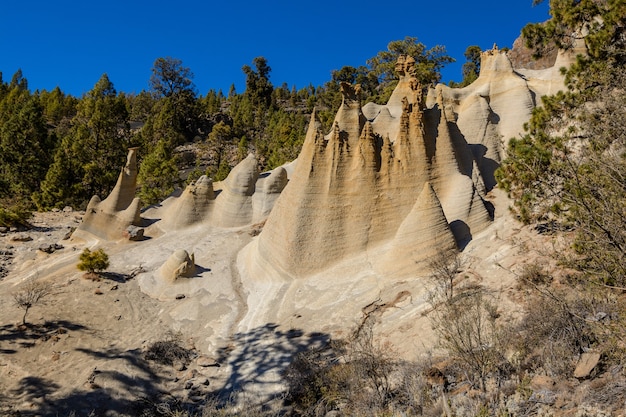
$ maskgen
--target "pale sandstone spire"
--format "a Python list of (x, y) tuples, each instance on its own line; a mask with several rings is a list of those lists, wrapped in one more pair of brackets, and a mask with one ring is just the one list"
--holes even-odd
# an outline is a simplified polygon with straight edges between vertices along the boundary
[(250, 154), (232, 170), (224, 181), (222, 181), (222, 190), (215, 200), (215, 207), (212, 215), (210, 219), (210, 223), (216, 226), (225, 227), (236, 227), (252, 223), (253, 210), (252, 203), (252, 197), (255, 191), (256, 182), (259, 176), (258, 164), (254, 155)]
[(399, 227), (387, 251), (379, 260), (376, 267), (381, 273), (387, 276), (404, 276), (427, 270), (428, 266), (428, 261), (440, 252), (456, 248), (456, 243), (439, 200), (431, 184), (427, 182), (423, 188), (411, 210)]
[(137, 148), (129, 148), (126, 165), (122, 169), (115, 186), (107, 198), (102, 202), (98, 196), (93, 196), (87, 207), (82, 222), (75, 233), (76, 237), (85, 231), (101, 239), (112, 240), (121, 239), (125, 230), (131, 225), (139, 226), (141, 221), (140, 212), (141, 208), (139, 199), (134, 197), (135, 193), (137, 176), (136, 153)]
[(162, 217), (162, 227), (176, 230), (182, 228), (205, 221), (209, 218), (215, 202), (215, 195), (212, 180), (204, 175), (190, 183), (179, 197), (165, 208)]

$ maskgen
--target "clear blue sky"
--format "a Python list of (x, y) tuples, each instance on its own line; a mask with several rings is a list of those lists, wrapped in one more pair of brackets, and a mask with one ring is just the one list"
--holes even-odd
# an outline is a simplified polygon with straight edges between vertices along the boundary
[(331, 71), (347, 65), (358, 66), (387, 46), (390, 41), (412, 36), (429, 47), (442, 44), (458, 62), (445, 67), (443, 81), (460, 80), (465, 48), (470, 45), (478, 45), (484, 50), (497, 43), (499, 47), (511, 46), (525, 24), (549, 19), (547, 1), (533, 8), (531, 0), (468, 0), (410, 1), (332, 0), (299, 1), (273, 0), (260, 1), (142, 0), (77, 1), (73, 0), (21, 0), (2, 7), (3, 21), (0, 27), (0, 71), (8, 82), (16, 70), (21, 68), (31, 90), (61, 88), (64, 92), (79, 96), (93, 87), (103, 73), (107, 74), (117, 90), (131, 93), (147, 89), (152, 66), (156, 58), (169, 56), (180, 59), (193, 73), (198, 92), (203, 95), (212, 88), (226, 93), (233, 82), (238, 92), (245, 90), (245, 78), (240, 67), (263, 55), (272, 69), (270, 80), (276, 87), (286, 83), (299, 89), (310, 84), (317, 86), (329, 80)]

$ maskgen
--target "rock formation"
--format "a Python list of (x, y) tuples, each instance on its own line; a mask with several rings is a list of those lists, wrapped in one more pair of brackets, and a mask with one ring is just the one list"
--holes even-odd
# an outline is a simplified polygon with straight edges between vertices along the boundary
[(254, 155), (250, 154), (232, 170), (224, 181), (222, 181), (222, 190), (215, 202), (215, 209), (211, 218), (211, 223), (218, 226), (227, 227), (243, 226), (252, 222), (252, 197), (255, 192), (256, 182), (259, 176), (258, 164)]
[(137, 177), (136, 148), (129, 148), (126, 165), (122, 169), (115, 186), (107, 198), (102, 202), (98, 196), (93, 196), (86, 209), (84, 218), (74, 234), (79, 235), (83, 232), (87, 232), (99, 238), (107, 240), (116, 240), (122, 238), (126, 229), (131, 225), (139, 226), (141, 222), (140, 211), (140, 200), (135, 195)]
[(410, 57), (401, 56), (396, 65), (399, 81), (386, 106), (369, 103), (362, 107), (359, 100), (359, 87), (342, 84), (343, 102), (335, 118), (331, 132), (324, 135), (313, 113), (302, 150), (288, 185), (276, 202), (263, 231), (248, 253), (248, 268), (261, 274), (278, 274), (285, 277), (301, 277), (316, 273), (344, 259), (364, 253), (381, 275), (401, 275), (416, 272), (435, 251), (449, 249), (455, 243), (460, 249), (491, 222), (494, 208), (485, 197), (496, 184), (494, 173), (504, 156), (505, 142), (521, 133), (540, 97), (563, 88), (563, 79), (557, 68), (571, 61), (572, 55), (559, 53), (554, 67), (540, 70), (515, 70), (506, 52), (495, 47), (482, 53), (480, 74), (475, 82), (464, 88), (451, 88), (441, 84), (429, 90), (426, 98), (415, 77), (415, 61)]
[(189, 255), (187, 251), (182, 249), (178, 249), (171, 255), (163, 265), (159, 268), (158, 273), (161, 279), (169, 283), (173, 283), (180, 277), (190, 277), (194, 275), (195, 271), (195, 265), (194, 254)]
[[(267, 220), (264, 230), (249, 253), (252, 268), (289, 277), (302, 277), (322, 270), (335, 263), (359, 254), (372, 254), (373, 264), (384, 274), (404, 274), (410, 269), (404, 261), (420, 266), (434, 251), (450, 248), (453, 241), (460, 249), (491, 222), (494, 210), (485, 197), (495, 185), (494, 172), (503, 157), (504, 140), (519, 134), (537, 103), (536, 97), (550, 92), (563, 82), (552, 69), (542, 70), (543, 81), (538, 82), (514, 70), (506, 53), (495, 48), (482, 53), (480, 76), (468, 87), (456, 89), (442, 85), (429, 89), (427, 97), (415, 77), (415, 60), (402, 55), (396, 65), (399, 81), (386, 106), (369, 103), (361, 107), (359, 86), (341, 85), (343, 100), (329, 133), (323, 134), (314, 111), (301, 153), (296, 163), (260, 174), (255, 156), (250, 155), (235, 167), (224, 181), (214, 183), (204, 175), (191, 184), (179, 196), (168, 199), (158, 211), (158, 227), (165, 232), (202, 224), (225, 228), (245, 226)], [(80, 229), (106, 239), (119, 239), (128, 226), (139, 222), (139, 202), (134, 196), (136, 171), (134, 148), (116, 186), (107, 200), (92, 199)], [(557, 63), (568, 58), (559, 54)]]
[[(490, 214), (481, 194), (485, 186), (468, 143), (455, 132), (459, 129), (447, 113), (442, 94), (431, 109), (426, 109), (422, 89), (414, 77), (414, 59), (402, 57), (396, 67), (400, 80), (386, 106), (370, 104), (361, 109), (358, 87), (342, 84), (343, 102), (334, 120), (332, 131), (327, 136), (322, 133), (313, 113), (302, 151), (290, 181), (277, 201), (257, 242), (253, 263), (265, 270), (275, 270), (287, 276), (300, 277), (316, 272), (338, 261), (365, 251), (375, 253), (377, 257), (394, 260), (394, 253), (410, 253), (416, 263), (439, 248), (448, 248), (454, 239), (461, 244), (490, 223)], [(410, 249), (419, 243), (430, 249), (419, 256)], [(416, 225), (437, 218), (432, 224)]]
[(204, 221), (209, 217), (214, 205), (215, 197), (212, 180), (206, 176), (203, 175), (195, 181), (190, 183), (179, 197), (173, 200), (164, 213), (162, 221), (170, 228), (175, 229), (183, 228)]
[(275, 201), (288, 182), (286, 169), (280, 167), (272, 171), (260, 174), (257, 161), (254, 155), (250, 154), (232, 170), (225, 180), (215, 185), (208, 177), (203, 176), (188, 186), (179, 197), (173, 197), (164, 203), (165, 207), (159, 215), (162, 220), (161, 227), (167, 230), (178, 230), (196, 224), (202, 223), (220, 227), (239, 227), (259, 222), (265, 219), (271, 211)]

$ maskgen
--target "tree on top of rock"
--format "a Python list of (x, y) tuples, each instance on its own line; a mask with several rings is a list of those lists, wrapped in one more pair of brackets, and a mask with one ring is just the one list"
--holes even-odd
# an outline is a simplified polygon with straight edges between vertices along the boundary
[(381, 51), (374, 57), (368, 60), (367, 63), (371, 70), (379, 79), (380, 84), (384, 86), (386, 90), (395, 88), (398, 78), (395, 72), (395, 67), (397, 60), (400, 55), (405, 55), (413, 57), (416, 61), (415, 68), (415, 76), (422, 85), (434, 84), (440, 81), (441, 76), (440, 71), (446, 64), (454, 62), (453, 58), (447, 55), (445, 46), (437, 45), (429, 49), (422, 43), (418, 41), (416, 37), (406, 37), (405, 39), (393, 41), (388, 44), (386, 51)]

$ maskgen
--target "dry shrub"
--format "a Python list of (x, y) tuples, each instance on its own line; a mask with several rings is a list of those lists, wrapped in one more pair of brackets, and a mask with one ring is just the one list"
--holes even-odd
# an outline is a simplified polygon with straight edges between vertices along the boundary
[(288, 387), (287, 404), (292, 407), (296, 415), (311, 416), (323, 416), (330, 411), (337, 410), (343, 415), (388, 415), (394, 410), (404, 413), (415, 414), (433, 403), (430, 387), (423, 376), (423, 366), (396, 360), (389, 346), (378, 344), (375, 340), (371, 325), (367, 322), (348, 341), (332, 341), (327, 347), (304, 351), (297, 355), (286, 371), (285, 377)]
[(430, 279), (434, 287), (429, 296), (434, 303), (446, 300), (451, 300), (454, 296), (454, 281), (461, 270), (463, 263), (460, 255), (457, 250), (451, 250), (447, 251), (440, 251), (429, 261)]
[(13, 300), (16, 307), (25, 310), (22, 319), (22, 325), (27, 325), (26, 318), (28, 313), (31, 308), (36, 305), (41, 305), (45, 304), (44, 298), (49, 296), (52, 292), (52, 285), (47, 282), (37, 281), (31, 279), (21, 286), (13, 295)]
[(522, 354), (522, 367), (532, 370), (542, 369), (548, 374), (554, 376), (568, 376), (573, 370), (578, 356), (584, 348), (590, 345), (592, 336), (584, 319), (585, 312), (583, 312), (579, 301), (570, 305), (564, 299), (539, 296), (530, 299), (526, 307), (526, 312), (517, 329), (519, 336), (516, 340), (516, 350)]
[(523, 269), (521, 274), (518, 277), (518, 284), (520, 288), (524, 288), (549, 285), (553, 280), (552, 276), (545, 271), (543, 267), (535, 263), (530, 264), (526, 264)]
[(495, 303), (487, 295), (482, 289), (459, 293), (453, 298), (435, 306), (431, 315), (431, 323), (438, 337), (438, 343), (448, 354), (452, 360), (459, 364), (470, 383), (485, 392), (487, 388), (487, 380), (498, 372), (504, 359), (501, 340), (501, 332), (496, 322), (498, 315)]
[(181, 347), (180, 334), (168, 334), (165, 339), (153, 343), (149, 346), (144, 355), (145, 359), (166, 365), (172, 365), (176, 362), (180, 362), (186, 365), (192, 360), (196, 353), (191, 349), (187, 349), (182, 346)]

